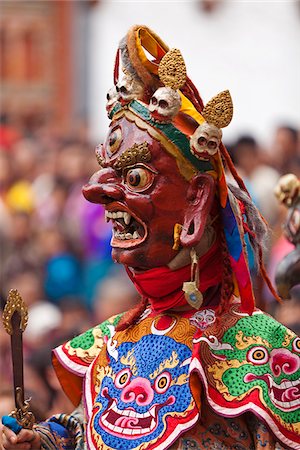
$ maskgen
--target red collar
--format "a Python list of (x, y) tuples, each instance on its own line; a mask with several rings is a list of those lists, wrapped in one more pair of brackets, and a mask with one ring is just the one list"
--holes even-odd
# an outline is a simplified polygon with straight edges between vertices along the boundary
[[(148, 298), (153, 311), (159, 313), (174, 308), (187, 305), (182, 289), (183, 283), (190, 280), (191, 274), (191, 266), (189, 265), (173, 271), (169, 267), (165, 266), (152, 269), (139, 273), (134, 272), (132, 268), (126, 268), (128, 274), (135, 286), (138, 292), (144, 297)], [(218, 245), (216, 242), (209, 251), (199, 259), (199, 290), (204, 294), (207, 289), (213, 286), (217, 286), (221, 282), (222, 272), (222, 263), (218, 249)]]

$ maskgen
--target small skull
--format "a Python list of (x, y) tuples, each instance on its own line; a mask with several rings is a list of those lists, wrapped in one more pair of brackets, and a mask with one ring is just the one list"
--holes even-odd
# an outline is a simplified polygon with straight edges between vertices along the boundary
[(149, 108), (151, 115), (154, 120), (165, 122), (171, 122), (174, 116), (179, 112), (181, 105), (181, 100), (179, 92), (169, 87), (162, 87), (157, 89), (150, 101)]
[(218, 151), (219, 146), (221, 142), (222, 135), (222, 131), (214, 125), (205, 122), (199, 126), (191, 137), (190, 143), (191, 151), (198, 159), (207, 159), (211, 156), (215, 155)]
[(205, 330), (206, 328), (214, 323), (216, 319), (214, 310), (210, 309), (203, 309), (205, 310), (197, 311), (194, 315), (190, 320), (191, 324), (202, 330)]
[(293, 174), (286, 174), (280, 178), (279, 182), (275, 188), (274, 192), (280, 203), (281, 203), (289, 207), (300, 197), (300, 180)]
[(118, 94), (116, 88), (116, 86), (112, 86), (114, 87), (110, 88), (107, 94), (106, 99), (107, 97), (106, 109), (108, 116), (109, 116), (114, 106), (118, 99)]
[(128, 75), (125, 75), (117, 84), (116, 89), (118, 93), (120, 102), (123, 105), (127, 104), (131, 101), (135, 99), (142, 99), (144, 94), (144, 87), (140, 82)]

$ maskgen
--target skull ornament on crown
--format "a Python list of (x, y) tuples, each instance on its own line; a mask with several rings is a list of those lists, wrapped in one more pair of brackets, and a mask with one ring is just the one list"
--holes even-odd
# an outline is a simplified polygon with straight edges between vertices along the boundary
[(232, 100), (229, 91), (224, 91), (209, 101), (202, 112), (202, 116), (207, 120), (197, 128), (190, 141), (191, 151), (198, 159), (204, 159), (204, 160), (217, 154), (222, 138), (222, 132), (221, 128), (226, 127), (231, 122), (233, 111)]
[(107, 99), (106, 108), (107, 114), (109, 115), (117, 101), (119, 96), (117, 91), (116, 86), (112, 86), (107, 93), (106, 98)]
[(149, 108), (151, 115), (154, 120), (163, 122), (167, 121), (171, 121), (173, 117), (177, 115), (180, 109), (181, 105), (181, 99), (179, 93), (173, 89), (169, 87), (161, 87), (155, 92), (150, 101)]
[(222, 135), (222, 131), (214, 125), (205, 122), (198, 127), (196, 131), (191, 138), (191, 151), (197, 158), (205, 160), (207, 156), (213, 156), (218, 152), (218, 148), (221, 142)]
[(119, 95), (119, 100), (123, 107), (125, 105), (134, 99), (143, 99), (144, 88), (142, 84), (131, 76), (126, 73), (117, 84), (116, 89)]

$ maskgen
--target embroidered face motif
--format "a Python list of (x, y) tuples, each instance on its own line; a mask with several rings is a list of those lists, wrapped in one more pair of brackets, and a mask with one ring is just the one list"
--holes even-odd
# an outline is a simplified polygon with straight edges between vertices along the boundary
[(194, 314), (192, 318), (190, 319), (191, 323), (201, 330), (205, 330), (206, 328), (214, 323), (216, 319), (215, 315), (215, 311), (211, 309), (203, 309), (205, 310), (198, 311)]
[(294, 423), (299, 421), (300, 379), (300, 339), (282, 325), (278, 324), (275, 320), (263, 314), (256, 314), (251, 317), (239, 319), (235, 325), (225, 332), (221, 342), (213, 336), (205, 337), (198, 339), (205, 341), (210, 348), (210, 352), (215, 361), (207, 370), (218, 385), (218, 389), (223, 395), (225, 399), (233, 404), (238, 401), (242, 406), (244, 398), (248, 403), (250, 392), (252, 401), (259, 398), (269, 409), (281, 416), (286, 423)]
[(115, 261), (129, 266), (147, 269), (167, 264), (175, 256), (176, 252), (172, 250), (174, 225), (178, 223), (183, 223), (185, 212), (188, 208), (189, 203), (187, 197), (189, 182), (184, 179), (179, 172), (175, 158), (168, 154), (161, 143), (153, 138), (145, 131), (140, 129), (126, 118), (122, 118), (112, 122), (111, 129), (104, 145), (98, 148), (98, 160), (102, 165), (102, 169), (92, 177), (89, 184), (84, 189), (84, 194), (89, 201), (105, 204), (107, 220), (111, 220), (113, 225), (112, 249), (112, 256)]
[(188, 381), (188, 371), (191, 352), (187, 346), (179, 343), (167, 336), (147, 335), (135, 344), (129, 342), (123, 343), (118, 347), (108, 345), (110, 357), (110, 369), (105, 368), (99, 369), (97, 394), (92, 419), (93, 436), (96, 442), (103, 441), (106, 446), (115, 449), (133, 449), (140, 448), (141, 444), (145, 443), (145, 449), (150, 441), (153, 449), (158, 448), (161, 442), (172, 442), (179, 433), (179, 427), (190, 427), (189, 423), (194, 423), (196, 415), (194, 402), (191, 396)]

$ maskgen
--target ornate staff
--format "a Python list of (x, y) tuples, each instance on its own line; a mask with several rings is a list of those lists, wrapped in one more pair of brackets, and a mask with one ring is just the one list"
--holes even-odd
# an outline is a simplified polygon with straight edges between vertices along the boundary
[(20, 294), (16, 289), (12, 289), (9, 293), (4, 309), (2, 319), (5, 330), (11, 337), (11, 349), (13, 368), (13, 374), (14, 390), (15, 404), (16, 408), (10, 413), (10, 416), (16, 419), (21, 428), (32, 429), (35, 419), (33, 413), (29, 411), (29, 406), (30, 399), (25, 401), (24, 393), (23, 353), (22, 336), (28, 322), (28, 309)]

